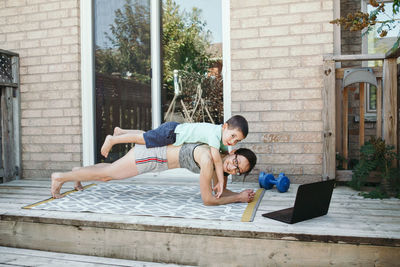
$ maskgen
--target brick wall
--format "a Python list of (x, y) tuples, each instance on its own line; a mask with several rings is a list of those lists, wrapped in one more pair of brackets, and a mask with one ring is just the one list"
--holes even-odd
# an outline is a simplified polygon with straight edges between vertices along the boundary
[(250, 121), (250, 133), (241, 146), (252, 148), (258, 154), (258, 162), (251, 178), (255, 178), (259, 171), (278, 173), (283, 171), (295, 182), (317, 181), (322, 177), (322, 130), (323, 124), (321, 115), (323, 106), (322, 97), (323, 78), (322, 74), (323, 54), (333, 53), (333, 25), (329, 24), (333, 17), (333, 0), (324, 1), (318, 0), (303, 1), (291, 0), (231, 0), (231, 11), (232, 113), (244, 115)]
[(79, 18), (79, 0), (0, 0), (0, 48), (19, 53), (20, 57), (21, 105), (22, 159), (23, 177), (43, 177), (48, 178), (54, 170), (69, 170), (74, 166), (81, 165), (80, 71)]
[[(362, 40), (360, 31), (353, 31), (345, 30), (344, 27), (341, 27), (341, 53), (345, 55), (352, 54), (361, 54), (362, 46)], [(340, 0), (340, 12), (341, 16), (346, 17), (348, 13), (353, 13), (361, 10), (361, 0)], [(342, 67), (361, 66), (361, 62), (357, 61), (351, 61), (349, 62), (343, 62)]]

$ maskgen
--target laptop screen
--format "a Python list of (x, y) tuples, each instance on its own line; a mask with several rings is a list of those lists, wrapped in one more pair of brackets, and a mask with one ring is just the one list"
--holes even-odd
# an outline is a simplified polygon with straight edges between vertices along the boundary
[(327, 180), (329, 181), (324, 181), (306, 184), (300, 185), (297, 192), (294, 208), (292, 221), (300, 221), (320, 216), (327, 214), (329, 207), (334, 186), (335, 180)]

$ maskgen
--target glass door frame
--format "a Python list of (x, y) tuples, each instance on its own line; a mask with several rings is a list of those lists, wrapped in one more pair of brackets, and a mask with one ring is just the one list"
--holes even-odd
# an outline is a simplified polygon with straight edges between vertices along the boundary
[(95, 161), (95, 111), (94, 76), (94, 52), (93, 46), (94, 42), (93, 21), (93, 2), (91, 0), (87, 1), (80, 1), (81, 51), (81, 103), (82, 121), (81, 119), (82, 127), (82, 162), (83, 166), (93, 165)]
[[(93, 165), (95, 162), (95, 105), (94, 82), (94, 37), (93, 0), (80, 1), (80, 18), (81, 59), (81, 100), (82, 122), (82, 162), (83, 166)], [(161, 0), (150, 0), (151, 24), (151, 55), (152, 77), (159, 77), (159, 79), (152, 79), (151, 83), (152, 101), (152, 127), (156, 128), (162, 123), (161, 96), (161, 55), (160, 51), (161, 47), (160, 29), (161, 25)], [(230, 0), (221, 0), (222, 8), (223, 64), (222, 74), (224, 79), (223, 95), (224, 107), (224, 120), (227, 120), (231, 115), (231, 73), (230, 50)]]

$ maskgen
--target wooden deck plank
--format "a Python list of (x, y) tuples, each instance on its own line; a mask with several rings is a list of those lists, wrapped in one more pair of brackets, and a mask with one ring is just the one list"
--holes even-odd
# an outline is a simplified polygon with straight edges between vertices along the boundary
[(181, 265), (157, 263), (149, 262), (135, 261), (120, 259), (107, 258), (64, 253), (60, 253), (16, 248), (4, 247), (0, 246), (0, 264), (7, 266), (55, 266), (59, 267), (64, 266), (70, 267), (71, 266), (76, 267), (99, 266), (111, 266), (116, 267), (121, 266), (135, 266), (139, 267), (152, 266), (156, 267), (159, 266), (169, 267), (176, 266), (181, 266)]
[[(339, 219), (341, 221), (346, 221), (349, 225), (350, 228), (354, 228), (353, 223), (355, 221), (361, 221), (368, 220), (369, 223), (382, 224), (382, 220), (384, 220), (384, 223), (395, 223), (400, 224), (400, 213), (398, 212), (392, 215), (393, 211), (384, 211), (380, 212), (374, 211), (359, 212), (358, 209), (351, 209), (347, 211), (344, 210), (338, 211), (331, 209), (328, 214), (332, 217)], [(20, 208), (26, 205), (24, 204), (5, 203), (0, 209), (0, 214), (12, 214), (15, 210), (22, 209)], [(259, 209), (257, 216), (261, 218), (262, 223), (270, 220), (260, 216), (263, 213), (275, 211), (281, 209), (287, 208), (289, 206), (277, 206), (277, 207), (266, 209)], [(105, 216), (113, 216), (109, 214), (105, 214)], [(362, 227), (363, 223), (359, 225)], [(128, 217), (131, 215), (125, 215)]]

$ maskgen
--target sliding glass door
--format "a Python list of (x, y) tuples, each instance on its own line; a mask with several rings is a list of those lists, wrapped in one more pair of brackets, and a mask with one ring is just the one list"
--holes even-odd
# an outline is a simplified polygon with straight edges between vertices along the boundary
[[(151, 71), (150, 18), (150, 0), (94, 0), (94, 22), (95, 98), (96, 162), (106, 161), (99, 152), (107, 134), (114, 134), (115, 127), (127, 129), (133, 129), (150, 130), (152, 125), (151, 106)], [(106, 162), (114, 161), (122, 156), (130, 149), (132, 145), (116, 145), (111, 151)]]
[(107, 135), (114, 134), (115, 127), (130, 129), (148, 130), (165, 121), (204, 121), (222, 124), (224, 118), (223, 89), (222, 64), (222, 4), (229, 10), (228, 0), (90, 0), (91, 4), (87, 2), (81, 2), (82, 38), (82, 92), (84, 164), (91, 164), (94, 157), (94, 163), (115, 161), (130, 149), (132, 145), (119, 145), (113, 148), (107, 160), (101, 156), (100, 149)]

